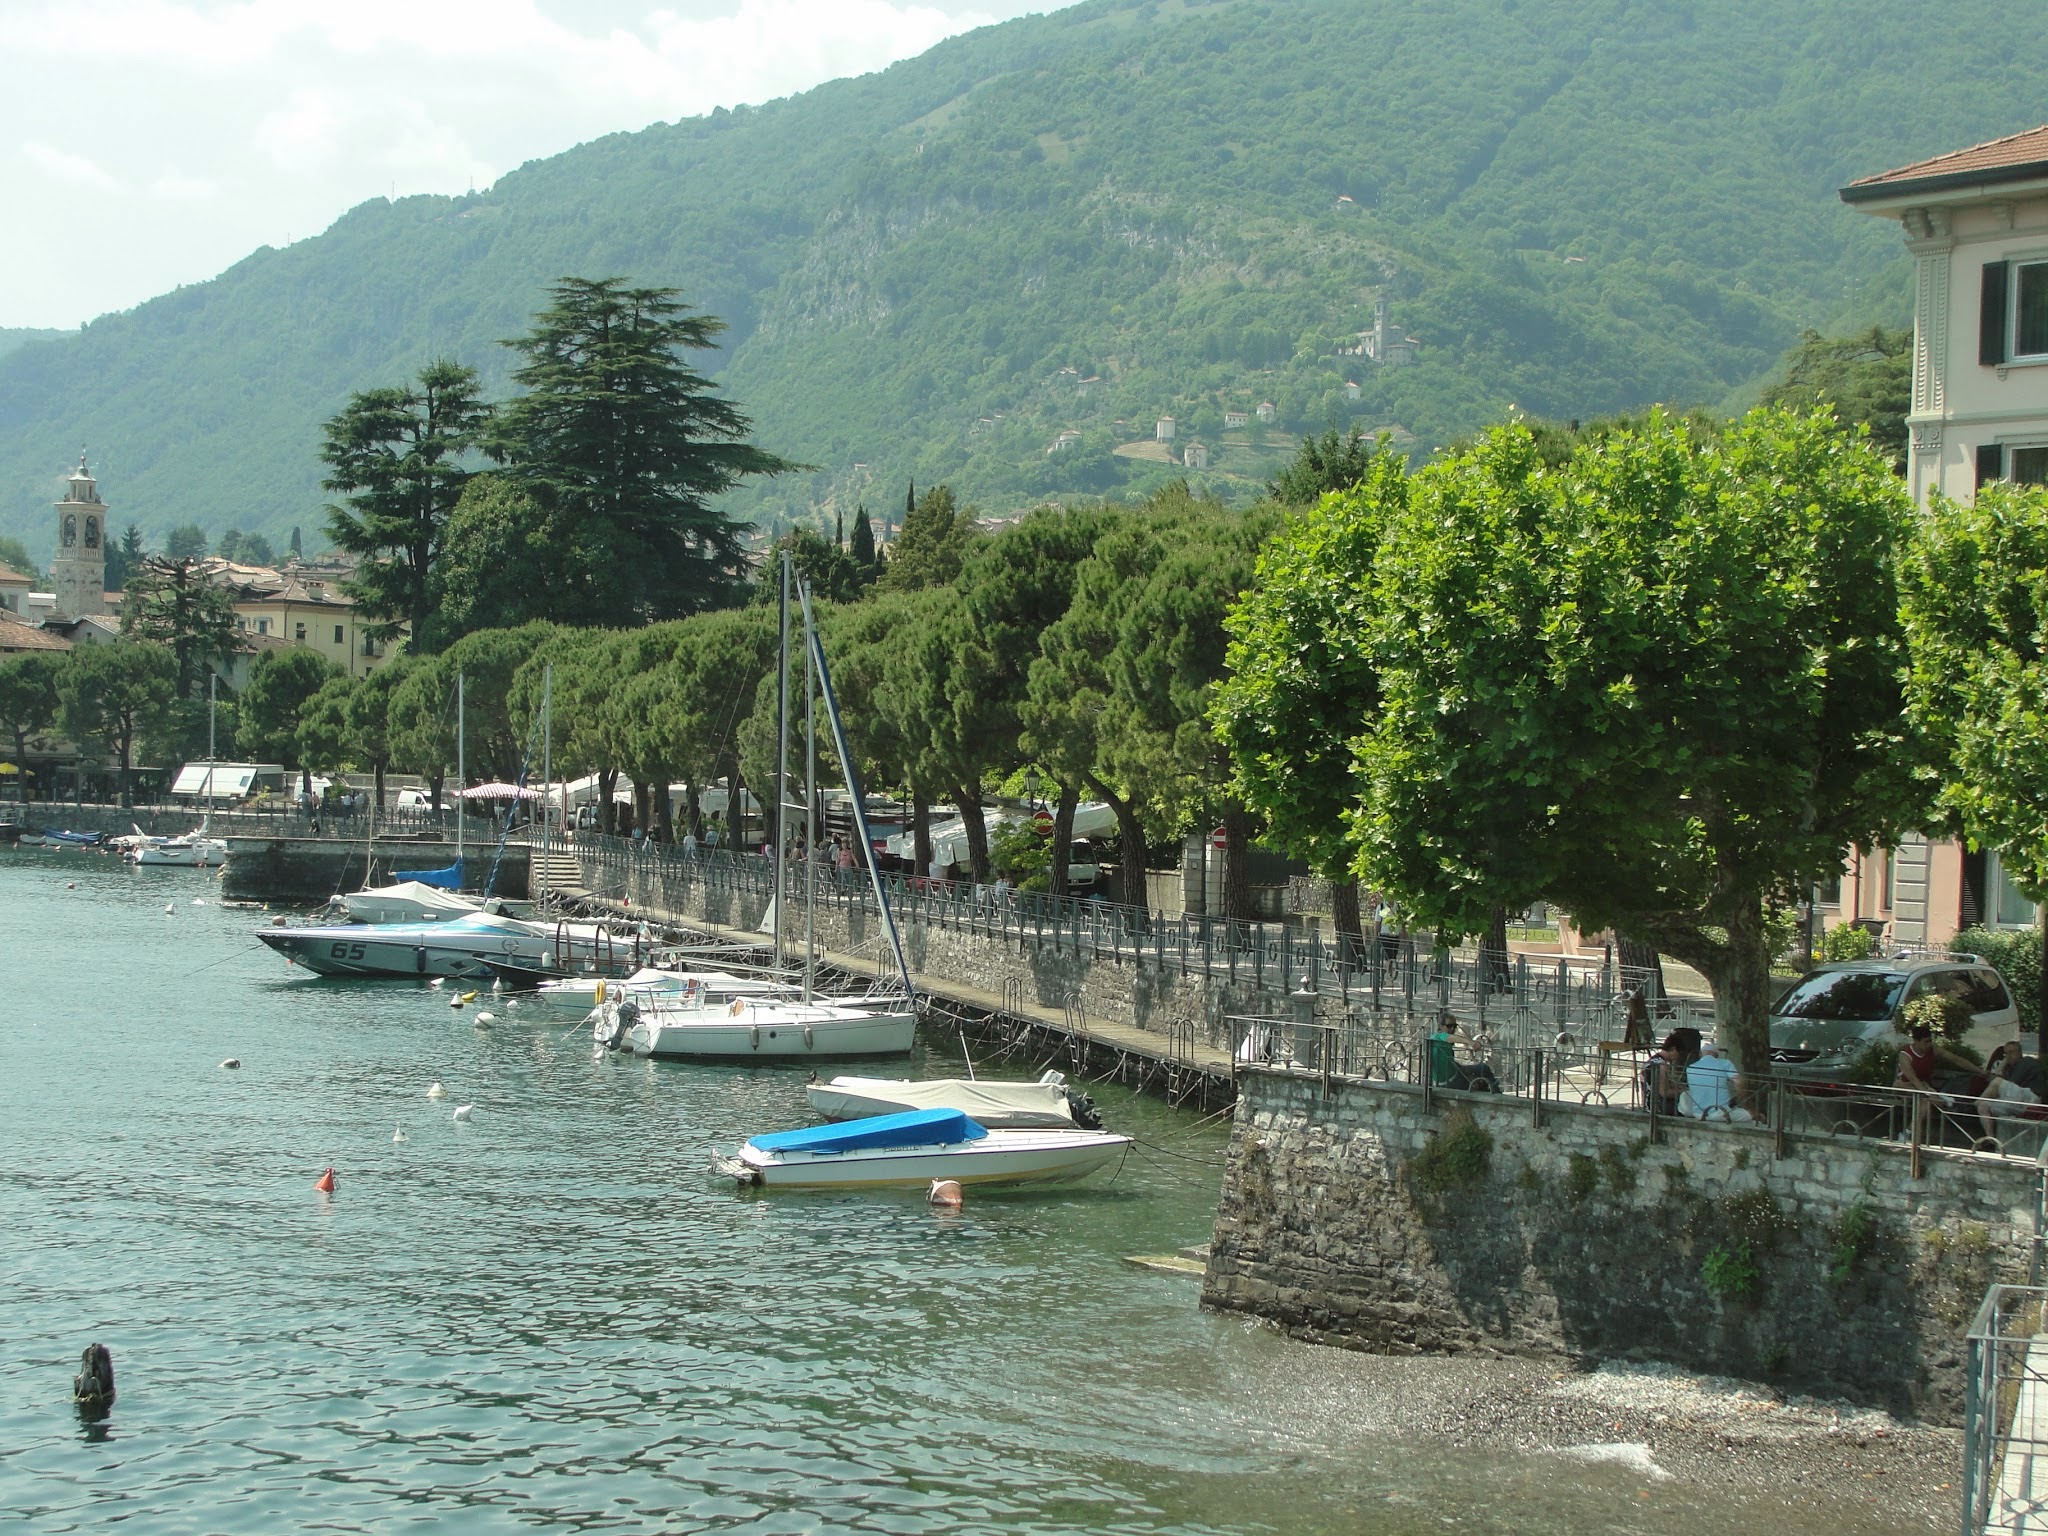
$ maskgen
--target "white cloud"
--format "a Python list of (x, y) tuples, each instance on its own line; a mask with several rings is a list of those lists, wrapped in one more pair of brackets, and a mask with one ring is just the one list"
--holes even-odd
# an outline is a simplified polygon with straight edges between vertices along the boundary
[(0, 203), (27, 212), (50, 200), (52, 185), (92, 191), (102, 247), (87, 261), (23, 240), (0, 245), (0, 325), (67, 324), (218, 272), (255, 248), (319, 230), (353, 204), (380, 194), (453, 193), (488, 185), (502, 170), (604, 134), (790, 94), (835, 77), (879, 69), (960, 31), (1058, 0), (670, 0), (662, 10), (651, 0), (0, 0), (0, 138), (23, 146), (13, 163), (0, 156)]
[(91, 159), (34, 141), (22, 145), (22, 156), (49, 179), (68, 184), (106, 191), (117, 190), (118, 184), (114, 177)]

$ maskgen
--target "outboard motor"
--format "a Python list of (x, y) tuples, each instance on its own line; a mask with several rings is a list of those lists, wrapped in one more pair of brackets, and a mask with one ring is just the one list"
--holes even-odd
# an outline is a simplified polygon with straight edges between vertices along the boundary
[(639, 1006), (629, 999), (616, 998), (599, 1005), (593, 1014), (593, 1034), (599, 1044), (608, 1049), (618, 1049), (639, 1019)]
[(1069, 1089), (1067, 1095), (1069, 1109), (1077, 1126), (1085, 1130), (1099, 1130), (1103, 1128), (1102, 1116), (1091, 1095)]
[(110, 1351), (102, 1344), (94, 1343), (83, 1350), (80, 1373), (73, 1379), (74, 1401), (82, 1418), (95, 1423), (106, 1418), (115, 1400), (114, 1376)]

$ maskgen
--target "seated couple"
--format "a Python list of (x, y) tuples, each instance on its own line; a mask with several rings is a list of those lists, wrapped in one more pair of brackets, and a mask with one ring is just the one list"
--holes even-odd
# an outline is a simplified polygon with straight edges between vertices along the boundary
[(1697, 1029), (1681, 1028), (1668, 1035), (1644, 1072), (1645, 1103), (1653, 1103), (1660, 1113), (1705, 1120), (1716, 1119), (1732, 1122), (1748, 1122), (1754, 1117), (1736, 1102), (1740, 1084), (1732, 1063), (1717, 1043), (1704, 1040)]
[(1915, 1026), (1905, 1047), (1900, 1051), (1894, 1085), (1926, 1093), (1942, 1093), (1945, 1107), (1963, 1110), (1962, 1100), (1972, 1100), (1982, 1132), (1978, 1145), (2002, 1146), (2001, 1122), (2042, 1119), (2044, 1079), (2041, 1061), (2026, 1057), (2018, 1040), (1996, 1048), (1981, 1071), (1966, 1058), (1936, 1044), (1929, 1026)]

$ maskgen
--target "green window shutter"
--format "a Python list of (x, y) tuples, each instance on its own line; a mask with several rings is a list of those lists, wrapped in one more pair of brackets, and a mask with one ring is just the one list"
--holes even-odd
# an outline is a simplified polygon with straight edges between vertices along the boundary
[(1976, 449), (1975, 485), (1980, 489), (1988, 483), (2004, 478), (2004, 446), (1997, 444), (1983, 444)]
[(1980, 334), (1980, 365), (1997, 366), (2007, 362), (2009, 264), (2002, 261), (1984, 264), (1981, 297)]

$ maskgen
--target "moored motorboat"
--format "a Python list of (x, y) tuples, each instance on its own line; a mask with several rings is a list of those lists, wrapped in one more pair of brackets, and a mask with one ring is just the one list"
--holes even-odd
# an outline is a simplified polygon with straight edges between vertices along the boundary
[(916, 1023), (915, 1008), (900, 998), (877, 998), (867, 1005), (738, 995), (718, 1003), (707, 990), (678, 1000), (608, 998), (593, 1010), (590, 1021), (598, 1042), (648, 1056), (703, 1060), (821, 1059), (905, 1054), (913, 1047)]
[(335, 896), (334, 901), (353, 922), (372, 924), (445, 922), (482, 912), (504, 914), (508, 904), (500, 898), (487, 898), (408, 878)]
[(1100, 1129), (1102, 1121), (1091, 1097), (1068, 1088), (1062, 1073), (1050, 1070), (1035, 1082), (950, 1078), (914, 1081), (845, 1076), (808, 1084), (807, 1095), (813, 1110), (829, 1120), (842, 1121), (934, 1108), (959, 1110), (988, 1129), (1061, 1128)]
[(1082, 1178), (1123, 1155), (1131, 1138), (1107, 1132), (1075, 1129), (989, 1130), (958, 1110), (930, 1109), (751, 1137), (735, 1154), (714, 1154), (713, 1170), (744, 1185), (821, 1188), (924, 1187), (942, 1179), (970, 1185), (1058, 1182)]
[(607, 957), (619, 951), (608, 929), (602, 924), (536, 924), (493, 914), (475, 913), (443, 922), (382, 924), (330, 924), (258, 929), (256, 935), (263, 943), (318, 974), (363, 977), (488, 976), (487, 958), (508, 958), (534, 965), (574, 965), (585, 957)]

